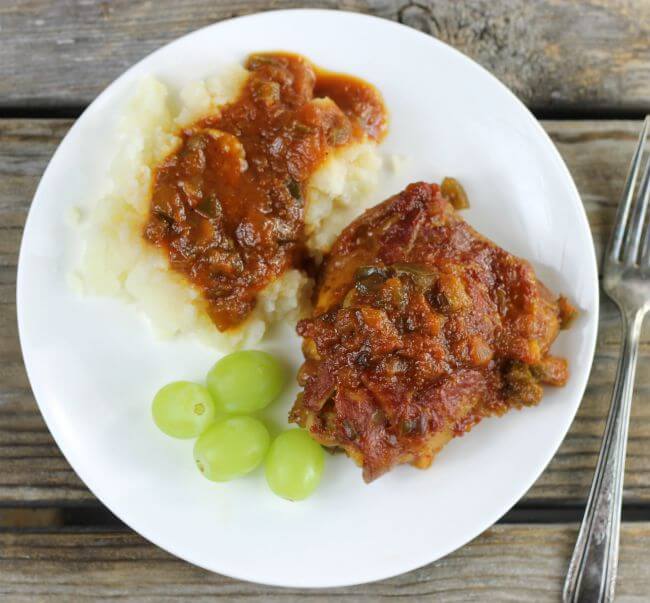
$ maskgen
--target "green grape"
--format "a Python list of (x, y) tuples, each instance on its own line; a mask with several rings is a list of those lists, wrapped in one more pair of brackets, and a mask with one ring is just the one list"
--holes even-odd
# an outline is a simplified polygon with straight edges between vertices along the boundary
[(320, 482), (324, 465), (324, 453), (322, 447), (310, 437), (308, 433), (300, 429), (292, 429), (281, 434), (275, 439), (271, 446), (265, 462), (265, 470), (267, 482), (275, 494), (290, 500), (302, 500), (311, 495)]
[(215, 423), (202, 434), (197, 440), (194, 447), (194, 458), (198, 468), (207, 479), (214, 481), (227, 481), (243, 475), (255, 469), (262, 461), (268, 449), (270, 441), (269, 433), (263, 423), (252, 417), (241, 416), (226, 418)]
[(152, 403), (152, 414), (155, 424), (167, 435), (178, 438), (191, 438), (199, 436), (215, 419), (215, 406), (209, 391), (203, 386), (195, 383), (184, 381), (177, 381), (164, 386), (156, 394)]
[(262, 409), (279, 396), (285, 384), (285, 375), (281, 365), (275, 358), (267, 353), (259, 351), (239, 351), (226, 356), (218, 361), (209, 372), (207, 376), (207, 386), (214, 399), (218, 409), (224, 412), (236, 414), (241, 413), (251, 413)]

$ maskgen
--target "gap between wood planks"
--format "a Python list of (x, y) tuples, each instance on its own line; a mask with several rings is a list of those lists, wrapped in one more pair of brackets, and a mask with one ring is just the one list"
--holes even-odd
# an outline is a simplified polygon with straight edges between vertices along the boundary
[[(641, 110), (622, 110), (615, 108), (609, 108), (579, 109), (573, 110), (548, 108), (538, 109), (528, 107), (537, 120), (589, 120), (593, 121), (616, 120), (643, 120), (648, 113)], [(11, 106), (9, 107), (0, 107), (0, 119), (77, 119), (88, 106), (61, 106), (57, 107), (39, 106)]]
[[(46, 530), (68, 528), (96, 528), (117, 531), (131, 531), (128, 527), (104, 506), (92, 502), (87, 504), (64, 505), (55, 507), (30, 504), (25, 506), (0, 506), (0, 533), (5, 532)], [(495, 523), (502, 524), (542, 524), (581, 523), (584, 511), (584, 505), (542, 504), (533, 504), (524, 502), (517, 505)], [(622, 522), (650, 522), (650, 506), (643, 504), (627, 504), (623, 507)]]

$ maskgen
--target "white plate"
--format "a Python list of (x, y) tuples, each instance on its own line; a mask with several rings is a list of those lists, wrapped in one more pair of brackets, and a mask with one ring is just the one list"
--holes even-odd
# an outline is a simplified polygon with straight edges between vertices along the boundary
[[(21, 342), (31, 385), (50, 430), (71, 465), (97, 497), (128, 525), (162, 548), (197, 565), (238, 578), (269, 584), (305, 587), (348, 585), (390, 577), (430, 562), (456, 549), (489, 527), (527, 491), (556, 452), (580, 404), (592, 360), (597, 328), (597, 274), (593, 244), (583, 208), (570, 174), (544, 131), (518, 100), (490, 74), (458, 52), (428, 36), (386, 20), (342, 12), (282, 10), (219, 23), (179, 39), (147, 57), (110, 85), (74, 125), (53, 157), (34, 198), (24, 234), (19, 263), (17, 305)], [(215, 484), (203, 479), (192, 465), (191, 442), (171, 440), (157, 431), (150, 418), (149, 400), (159, 386), (172, 379), (201, 379), (215, 360), (215, 353), (193, 341), (162, 343), (154, 338), (145, 320), (119, 301), (76, 298), (65, 285), (75, 238), (65, 219), (66, 208), (92, 196), (109, 157), (107, 144), (120, 108), (141, 76), (151, 73), (174, 85), (212, 73), (222, 64), (243, 59), (250, 51), (284, 49), (300, 52), (326, 68), (352, 73), (373, 82), (383, 92), (392, 119), (384, 150), (409, 157), (407, 165), (377, 192), (377, 201), (416, 179), (435, 181), (446, 175), (456, 175), (467, 189), (473, 207), (465, 214), (469, 222), (507, 249), (530, 260), (551, 289), (566, 293), (581, 309), (580, 319), (555, 343), (554, 351), (569, 358), (572, 375), (566, 388), (548, 390), (540, 406), (483, 422), (468, 435), (449, 444), (428, 472), (402, 466), (370, 485), (363, 484), (358, 468), (343, 456), (329, 457), (320, 490), (308, 501), (292, 504), (270, 494), (261, 471), (233, 483)], [(267, 344), (296, 368), (300, 361), (299, 341), (289, 328), (279, 330)], [(274, 412), (277, 426), (283, 424), (296, 389), (292, 386)]]

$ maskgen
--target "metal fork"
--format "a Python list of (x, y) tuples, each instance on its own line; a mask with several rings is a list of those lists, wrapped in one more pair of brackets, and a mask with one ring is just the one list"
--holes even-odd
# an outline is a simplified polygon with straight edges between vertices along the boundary
[(613, 602), (617, 570), (621, 509), (626, 448), (640, 333), (643, 319), (650, 305), (650, 226), (645, 225), (646, 212), (650, 193), (650, 160), (647, 160), (637, 195), (634, 195), (650, 125), (650, 116), (646, 116), (637, 148), (632, 161), (614, 226), (603, 262), (603, 288), (621, 311), (624, 336), (603, 441), (583, 520), (565, 581), (563, 596), (565, 603), (590, 602)]

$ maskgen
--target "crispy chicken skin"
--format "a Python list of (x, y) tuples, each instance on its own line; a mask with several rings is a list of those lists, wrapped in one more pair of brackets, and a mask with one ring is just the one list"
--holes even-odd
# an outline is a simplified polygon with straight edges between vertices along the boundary
[(536, 278), (532, 267), (525, 261), (513, 256), (473, 230), (453, 208), (436, 184), (416, 183), (365, 213), (342, 232), (320, 271), (313, 317), (299, 322), (297, 329), (302, 338), (305, 359), (298, 376), (302, 390), (290, 414), (290, 420), (306, 428), (316, 440), (326, 446), (342, 449), (363, 468), (363, 477), (368, 483), (402, 462), (422, 468), (428, 467), (439, 450), (454, 437), (466, 432), (484, 417), (539, 403), (543, 393), (542, 384), (562, 386), (568, 378), (567, 362), (548, 353), (559, 331), (575, 311), (565, 298), (555, 298)]

